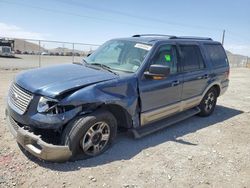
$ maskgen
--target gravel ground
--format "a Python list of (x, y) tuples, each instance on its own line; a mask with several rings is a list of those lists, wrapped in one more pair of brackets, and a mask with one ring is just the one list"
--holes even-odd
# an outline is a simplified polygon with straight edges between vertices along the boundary
[(196, 116), (156, 133), (135, 141), (131, 136), (124, 133), (118, 136), (115, 143), (108, 151), (101, 155), (91, 159), (74, 162), (69, 162), (61, 164), (55, 163), (42, 162), (33, 158), (29, 158), (21, 152), (6, 125), (4, 112), (5, 106), (5, 98), (9, 84), (17, 71), (0, 71), (0, 141), (0, 187), (111, 187), (124, 187), (128, 188), (135, 187), (223, 187), (250, 187), (250, 81), (250, 69), (231, 69), (231, 80), (229, 89), (226, 94), (219, 98), (217, 107), (212, 116), (205, 118), (198, 117)]

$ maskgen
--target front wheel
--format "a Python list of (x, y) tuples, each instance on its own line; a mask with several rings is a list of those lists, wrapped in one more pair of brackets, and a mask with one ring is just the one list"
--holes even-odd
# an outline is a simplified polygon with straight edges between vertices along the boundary
[(217, 100), (217, 92), (215, 88), (211, 88), (205, 95), (202, 100), (199, 106), (199, 107), (201, 111), (198, 115), (205, 117), (211, 115), (213, 112), (215, 108)]
[(68, 145), (73, 154), (72, 159), (82, 159), (91, 157), (96, 156), (106, 151), (116, 136), (117, 130), (117, 123), (115, 117), (109, 112), (100, 110), (88, 115), (84, 117), (80, 117), (75, 120), (68, 125), (63, 132), (62, 141), (64, 145)]

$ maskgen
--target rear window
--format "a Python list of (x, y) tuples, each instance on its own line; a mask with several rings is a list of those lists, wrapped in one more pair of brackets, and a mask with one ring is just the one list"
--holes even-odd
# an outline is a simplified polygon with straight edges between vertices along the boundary
[(227, 65), (228, 65), (228, 61), (224, 50), (222, 46), (218, 44), (219, 45), (211, 44), (205, 44), (205, 47), (208, 55), (211, 61), (213, 66), (216, 67), (221, 67)]
[(199, 47), (195, 45), (180, 45), (181, 54), (182, 58), (183, 70), (186, 71), (193, 71), (205, 68), (203, 60)]

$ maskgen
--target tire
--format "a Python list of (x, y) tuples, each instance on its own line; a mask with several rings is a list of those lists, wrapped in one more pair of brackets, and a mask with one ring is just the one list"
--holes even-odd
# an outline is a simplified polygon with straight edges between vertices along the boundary
[(213, 87), (210, 89), (209, 89), (207, 93), (206, 93), (198, 107), (199, 107), (201, 111), (198, 115), (204, 117), (206, 117), (212, 114), (215, 108), (217, 100), (217, 95), (218, 97), (217, 90)]
[(92, 113), (87, 115), (88, 116), (79, 117), (74, 120), (67, 125), (63, 132), (62, 137), (62, 145), (68, 145), (72, 153), (71, 161), (72, 160), (84, 159), (96, 156), (102, 153), (107, 150), (116, 137), (117, 131), (117, 122), (114, 116), (110, 112), (102, 110), (97, 111)]

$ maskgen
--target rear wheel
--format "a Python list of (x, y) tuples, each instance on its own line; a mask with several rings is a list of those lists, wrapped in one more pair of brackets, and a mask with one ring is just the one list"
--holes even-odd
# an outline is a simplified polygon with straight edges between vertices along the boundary
[(69, 124), (65, 129), (63, 133), (62, 139), (63, 145), (68, 145), (73, 154), (72, 159), (78, 159), (91, 157), (96, 156), (106, 151), (114, 139), (116, 135), (117, 131), (117, 123), (115, 118), (110, 112), (106, 111), (98, 111), (86, 116), (77, 118), (77, 119)]
[(201, 111), (198, 115), (206, 117), (207, 116), (208, 116), (213, 113), (214, 110), (216, 105), (217, 99), (217, 90), (215, 88), (211, 88), (205, 95), (200, 104), (199, 107)]

